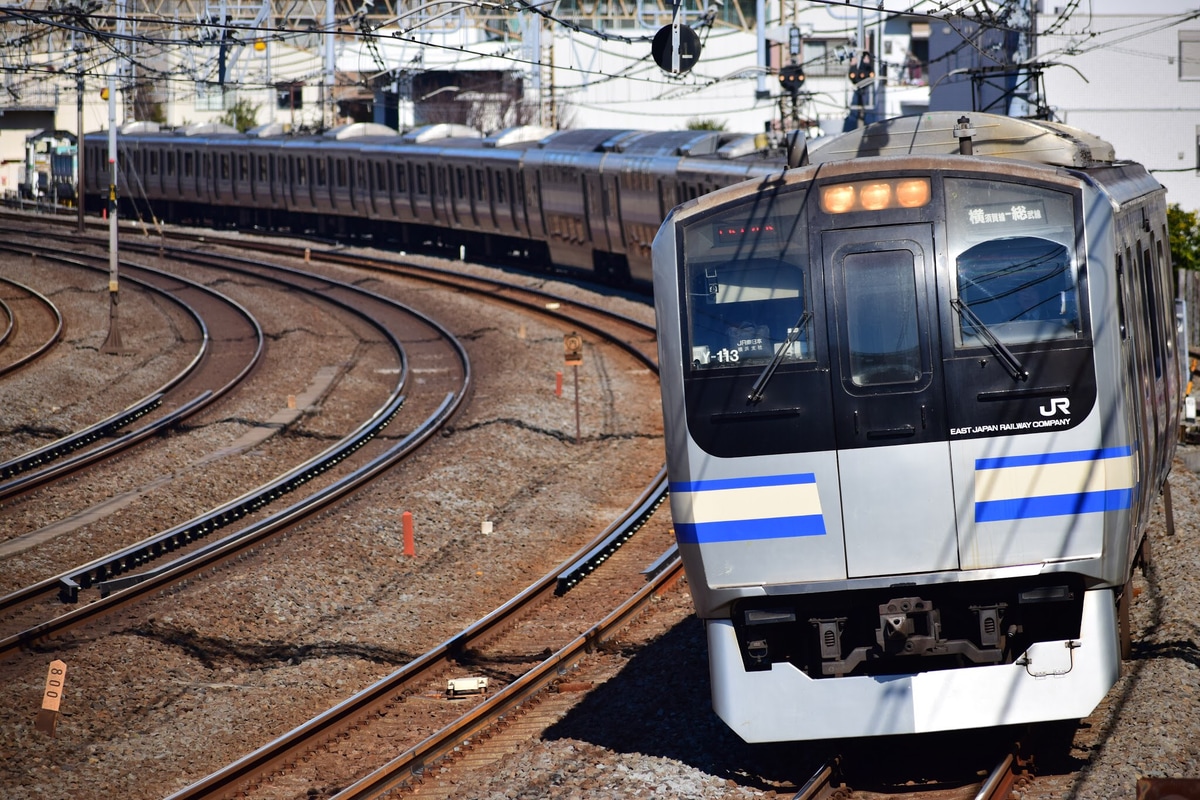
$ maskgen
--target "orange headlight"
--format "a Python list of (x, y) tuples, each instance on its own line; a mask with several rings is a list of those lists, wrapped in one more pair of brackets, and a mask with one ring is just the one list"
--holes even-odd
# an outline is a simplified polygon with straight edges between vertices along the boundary
[(855, 198), (855, 188), (853, 184), (842, 184), (824, 187), (821, 194), (822, 206), (827, 213), (840, 214), (850, 210), (854, 206)]
[(821, 188), (821, 207), (826, 213), (839, 214), (855, 211), (878, 211), (897, 208), (917, 208), (928, 204), (931, 199), (931, 183), (929, 177), (863, 181), (830, 185)]
[(896, 198), (899, 205), (905, 208), (913, 208), (925, 205), (929, 202), (931, 192), (929, 180), (924, 178), (918, 179), (907, 179), (896, 182)]
[(883, 182), (866, 184), (860, 190), (859, 194), (861, 207), (866, 210), (879, 210), (889, 207), (892, 197), (892, 187), (890, 183)]

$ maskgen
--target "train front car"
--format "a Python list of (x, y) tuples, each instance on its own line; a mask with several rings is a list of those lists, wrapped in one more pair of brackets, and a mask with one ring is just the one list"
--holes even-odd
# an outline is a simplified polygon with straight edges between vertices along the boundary
[(813, 153), (813, 163), (692, 200), (673, 211), (654, 242), (654, 272), (671, 507), (697, 614), (706, 620), (714, 709), (747, 742), (905, 734), (1080, 718), (1090, 713), (1119, 676), (1121, 602), (1150, 510), (1169, 469), (1178, 401), (1163, 190), (1139, 165), (1112, 163), (1111, 148), (1090, 136), (1052, 125), (977, 114), (960, 126), (957, 115), (931, 114), (881, 123), (834, 140)]

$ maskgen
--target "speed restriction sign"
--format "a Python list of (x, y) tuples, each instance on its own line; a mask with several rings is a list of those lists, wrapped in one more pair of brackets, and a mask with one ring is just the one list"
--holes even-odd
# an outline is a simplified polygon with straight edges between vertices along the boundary
[(564, 335), (564, 348), (565, 364), (569, 366), (578, 366), (582, 364), (582, 349), (583, 345), (581, 336), (576, 333), (572, 333)]

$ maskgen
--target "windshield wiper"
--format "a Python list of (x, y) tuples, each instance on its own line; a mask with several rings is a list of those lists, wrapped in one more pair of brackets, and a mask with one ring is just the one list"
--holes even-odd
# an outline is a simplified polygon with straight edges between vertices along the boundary
[(986, 324), (975, 313), (972, 309), (958, 298), (954, 298), (951, 302), (952, 307), (969, 322), (988, 346), (1004, 365), (1014, 380), (1024, 381), (1028, 379), (1028, 374), (1019, 360), (994, 334)]
[(801, 315), (796, 324), (789, 332), (785, 342), (778, 347), (772, 359), (766, 366), (753, 385), (748, 398), (748, 403), (758, 403), (762, 398), (764, 389), (784, 357), (799, 336), (811, 316), (811, 312), (806, 310)]

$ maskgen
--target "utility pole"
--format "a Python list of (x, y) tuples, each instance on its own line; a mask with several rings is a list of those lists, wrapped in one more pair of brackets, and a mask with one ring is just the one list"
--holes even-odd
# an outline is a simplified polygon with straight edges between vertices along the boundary
[[(81, 233), (85, 232), (85, 223), (83, 181), (85, 163), (84, 112), (84, 97), (85, 87), (82, 52), (77, 51), (78, 62), (77, 85), (77, 136), (75, 174), (77, 218), (77, 231)], [(75, 37), (74, 30), (71, 38)]]
[[(109, 273), (110, 325), (108, 335), (100, 351), (106, 354), (120, 354), (123, 350), (119, 328), (118, 306), (119, 302), (118, 261), (117, 188), (118, 165), (116, 119), (117, 71), (121, 66), (117, 64), (110, 75), (108, 85), (108, 107), (109, 117), (108, 146), (110, 183), (108, 203), (109, 225)], [(119, 48), (124, 41), (125, 27), (125, 0), (117, 0), (117, 18), (116, 29)]]

